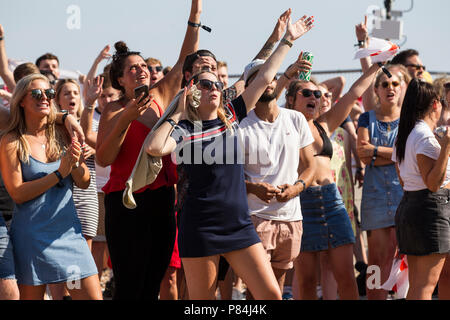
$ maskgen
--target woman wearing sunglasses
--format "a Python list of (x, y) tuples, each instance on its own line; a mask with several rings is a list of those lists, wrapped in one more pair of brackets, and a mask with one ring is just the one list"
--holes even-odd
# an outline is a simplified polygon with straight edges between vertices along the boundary
[(313, 145), (315, 151), (316, 167), (316, 174), (311, 186), (301, 193), (300, 198), (303, 217), (303, 232), (301, 252), (295, 263), (296, 276), (299, 280), (299, 299), (317, 299), (316, 287), (317, 283), (317, 269), (319, 265), (319, 253), (326, 250), (337, 283), (340, 299), (358, 299), (358, 292), (354, 274), (353, 261), (353, 245), (355, 239), (351, 224), (340, 194), (336, 186), (330, 165), (333, 150), (330, 137), (349, 114), (355, 101), (369, 86), (379, 66), (374, 65), (356, 81), (348, 92), (327, 112), (317, 118), (321, 104), (322, 93), (313, 82), (295, 81), (291, 83), (286, 93), (287, 107), (302, 112), (308, 122), (315, 141)]
[(70, 138), (55, 125), (55, 110), (52, 104), (55, 93), (45, 76), (36, 74), (25, 77), (18, 82), (12, 98), (10, 124), (4, 131), (0, 146), (0, 169), (6, 187), (16, 205), (11, 226), (11, 237), (14, 247), (15, 268), (21, 299), (43, 299), (47, 283), (65, 283), (73, 299), (102, 299), (101, 290), (95, 264), (86, 242), (81, 233), (81, 227), (72, 198), (72, 183), (81, 188), (87, 188), (90, 182), (89, 171), (84, 162), (80, 144), (75, 138), (70, 143)]
[[(380, 105), (374, 110), (368, 111), (360, 116), (357, 130), (358, 136), (357, 147), (359, 158), (366, 164), (361, 203), (361, 229), (367, 231), (368, 253), (368, 265), (376, 265), (380, 267), (382, 284), (388, 279), (396, 249), (395, 230), (395, 214), (403, 193), (394, 164), (391, 159), (394, 142), (397, 135), (400, 113), (399, 100), (403, 100), (402, 81), (398, 72), (392, 71), (391, 79), (384, 73), (380, 71), (375, 80), (374, 89)], [(367, 297), (371, 300), (386, 300), (388, 292), (384, 289), (367, 288)]]
[(450, 153), (450, 131), (448, 130), (439, 136), (433, 133), (439, 121), (441, 112), (446, 108), (446, 101), (440, 98), (438, 93), (431, 84), (413, 78), (408, 87), (401, 112), (397, 138), (391, 160), (395, 161), (404, 191), (403, 197), (398, 207), (395, 219), (399, 253), (407, 255), (409, 284), (409, 290), (406, 298), (412, 300), (431, 300), (433, 292), (439, 279), (439, 299), (449, 299), (450, 284), (447, 273), (445, 280), (441, 273), (444, 267), (449, 264), (450, 242), (450, 167), (448, 161)]
[[(312, 27), (312, 20), (305, 17), (293, 24), (289, 21), (284, 39), (262, 67), (254, 79), (240, 96), (227, 105), (222, 102), (223, 86), (215, 73), (205, 70), (194, 76), (191, 80), (195, 87), (186, 88), (178, 103), (178, 108), (168, 121), (164, 123), (151, 135), (146, 148), (148, 153), (154, 156), (164, 156), (174, 152), (177, 156), (177, 164), (182, 167), (189, 181), (188, 190), (180, 213), (179, 236), (179, 249), (185, 273), (190, 299), (215, 299), (215, 285), (220, 257), (224, 257), (239, 277), (246, 283), (256, 299), (281, 299), (281, 292), (265, 252), (249, 216), (243, 166), (243, 156), (238, 137), (238, 124), (254, 106), (273, 79), (292, 43)], [(202, 95), (197, 106), (189, 96), (196, 87)]]

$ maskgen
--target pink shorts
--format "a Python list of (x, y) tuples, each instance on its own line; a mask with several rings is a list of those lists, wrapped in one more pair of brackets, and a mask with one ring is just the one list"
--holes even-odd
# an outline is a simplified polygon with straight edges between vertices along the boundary
[(302, 225), (302, 221), (297, 221), (289, 222), (263, 219), (253, 215), (251, 217), (253, 223), (270, 260), (272, 267), (277, 269), (286, 270), (293, 268), (293, 262), (300, 253), (301, 241), (303, 230)]

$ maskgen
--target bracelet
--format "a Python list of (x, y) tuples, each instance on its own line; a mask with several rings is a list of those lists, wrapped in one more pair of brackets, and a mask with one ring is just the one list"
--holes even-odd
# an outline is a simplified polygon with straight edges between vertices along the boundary
[(353, 46), (357, 47), (361, 47), (365, 45), (366, 41), (364, 40), (358, 40), (358, 43)]
[(63, 178), (61, 174), (58, 170), (55, 170), (53, 173), (57, 176), (58, 180), (58, 182), (57, 186), (59, 187), (63, 187)]
[(284, 38), (283, 37), (280, 42), (287, 45), (291, 48), (292, 48), (293, 44), (293, 43), (288, 40)]
[(306, 183), (301, 179), (297, 180), (294, 184), (295, 185), (299, 183), (302, 183), (303, 184), (303, 188), (302, 193), (306, 188)]
[(378, 146), (375, 146), (375, 147), (372, 158), (371, 165), (373, 165), (377, 157)]
[(62, 124), (65, 125), (65, 121), (67, 117), (69, 114), (68, 113), (64, 113), (62, 117)]
[(88, 105), (87, 107), (86, 105), (86, 109), (90, 111), (94, 110), (96, 108), (92, 105)]
[(203, 29), (208, 32), (210, 32), (213, 30), (209, 27), (201, 24), (201, 21), (200, 23), (196, 23), (189, 21), (188, 20), (188, 25), (192, 27), (199, 27)]
[(381, 69), (387, 76), (388, 78), (392, 78), (392, 75), (386, 67), (380, 62), (377, 63), (377, 64)]
[(289, 77), (288, 77), (285, 71), (283, 74), (283, 76), (284, 76), (289, 80), (293, 79)]
[(167, 119), (166, 122), (167, 122), (173, 127), (177, 126), (177, 124), (174, 120), (170, 119)]

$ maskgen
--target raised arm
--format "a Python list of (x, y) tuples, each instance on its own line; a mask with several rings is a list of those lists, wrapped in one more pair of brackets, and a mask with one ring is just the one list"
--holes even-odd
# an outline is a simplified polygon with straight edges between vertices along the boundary
[[(357, 40), (360, 48), (367, 48), (370, 39), (368, 35), (367, 20), (367, 16), (366, 14), (364, 22), (359, 24), (355, 26), (355, 31)], [(374, 110), (376, 107), (376, 99), (373, 82), (366, 91), (362, 94), (363, 103), (365, 111)], [(371, 58), (367, 57), (360, 59), (361, 66), (364, 73), (370, 68), (371, 64)]]
[(5, 35), (4, 30), (2, 25), (0, 25), (0, 75), (10, 91), (14, 91), (16, 83), (15, 84), (13, 73), (9, 70), (8, 65), (8, 60), (5, 47)]
[(85, 83), (85, 107), (82, 113), (80, 123), (83, 130), (85, 134), (86, 139), (86, 143), (93, 148), (95, 148), (97, 139), (97, 133), (92, 130), (93, 117), (95, 108), (94, 106), (96, 101), (102, 92), (102, 88), (104, 77), (98, 76), (94, 79), (90, 80), (88, 79)]
[(268, 86), (273, 80), (284, 59), (292, 46), (292, 43), (299, 38), (313, 27), (314, 18), (304, 16), (292, 25), (291, 22), (291, 9), (289, 9), (288, 15), (287, 30), (284, 37), (277, 48), (261, 68), (254, 79), (242, 94), (244, 100), (247, 107), (247, 112), (254, 108), (254, 106)]
[(355, 102), (370, 85), (373, 81), (374, 77), (376, 73), (380, 68), (378, 64), (375, 64), (370, 67), (368, 71), (363, 74), (352, 86), (348, 92), (327, 112), (320, 117), (318, 121), (326, 124), (330, 133), (340, 126), (349, 114)]
[(346, 82), (344, 77), (342, 76), (338, 76), (324, 81), (319, 85), (325, 87), (328, 91), (332, 93), (332, 103), (335, 103), (341, 96)]
[(93, 81), (96, 76), (98, 67), (102, 60), (108, 59), (112, 56), (109, 52), (110, 48), (110, 45), (106, 45), (100, 52), (99, 54), (94, 61), (84, 81), (84, 85), (86, 86), (88, 80)]
[[(284, 12), (280, 16), (277, 21), (273, 31), (265, 43), (262, 48), (258, 53), (253, 59), (254, 60), (258, 59), (265, 60), (269, 58), (273, 51), (277, 42), (281, 40), (282, 37), (286, 31), (287, 22), (290, 14), (290, 8)], [(237, 95), (240, 95), (245, 89), (244, 74), (242, 74), (240, 78), (233, 85), (236, 89)]]
[(303, 59), (303, 52), (301, 52), (295, 63), (291, 64), (277, 81), (277, 84), (275, 90), (276, 99), (278, 100), (284, 90), (292, 79), (298, 78), (300, 72), (307, 72), (311, 70), (312, 64), (308, 61)]
[[(179, 90), (181, 85), (183, 76), (182, 69), (186, 56), (198, 50), (199, 44), (199, 36), (200, 28), (189, 25), (187, 25), (187, 29), (179, 57), (172, 69), (168, 74), (153, 87), (153, 93), (158, 101), (162, 102), (162, 108), (166, 109), (169, 104)], [(202, 0), (192, 0), (190, 13), (188, 21), (199, 25), (202, 9)]]

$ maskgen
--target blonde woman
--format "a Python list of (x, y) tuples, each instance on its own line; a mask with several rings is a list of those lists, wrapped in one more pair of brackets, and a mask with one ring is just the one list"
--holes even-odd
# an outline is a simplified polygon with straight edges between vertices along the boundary
[(72, 198), (72, 183), (81, 188), (87, 188), (89, 184), (89, 172), (81, 156), (81, 147), (76, 138), (71, 141), (55, 124), (56, 111), (52, 103), (55, 93), (46, 77), (38, 74), (32, 74), (19, 81), (12, 98), (10, 123), (3, 133), (0, 145), (0, 169), (7, 190), (16, 204), (10, 233), (14, 249), (16, 275), (21, 299), (43, 299), (47, 283), (65, 283), (73, 299), (102, 299), (101, 292), (95, 264), (85, 240), (81, 234), (81, 228)]
[(293, 42), (309, 30), (312, 26), (313, 19), (304, 17), (292, 25), (289, 12), (287, 31), (279, 46), (261, 68), (254, 79), (240, 96), (227, 105), (222, 104), (223, 83), (219, 81), (217, 75), (209, 71), (202, 71), (192, 78), (192, 82), (201, 93), (198, 107), (194, 107), (190, 98), (186, 101), (190, 89), (186, 89), (179, 100), (178, 108), (172, 116), (156, 130), (152, 134), (146, 146), (148, 153), (154, 156), (166, 156), (174, 151), (179, 155), (177, 163), (182, 166), (189, 182), (188, 189), (180, 214), (179, 235), (179, 249), (185, 273), (190, 299), (215, 299), (215, 290), (220, 256), (225, 258), (237, 274), (247, 284), (255, 299), (281, 299), (281, 292), (265, 252), (249, 216), (242, 158), (239, 156), (238, 135), (238, 124), (253, 108), (261, 96), (274, 79), (276, 73)]

